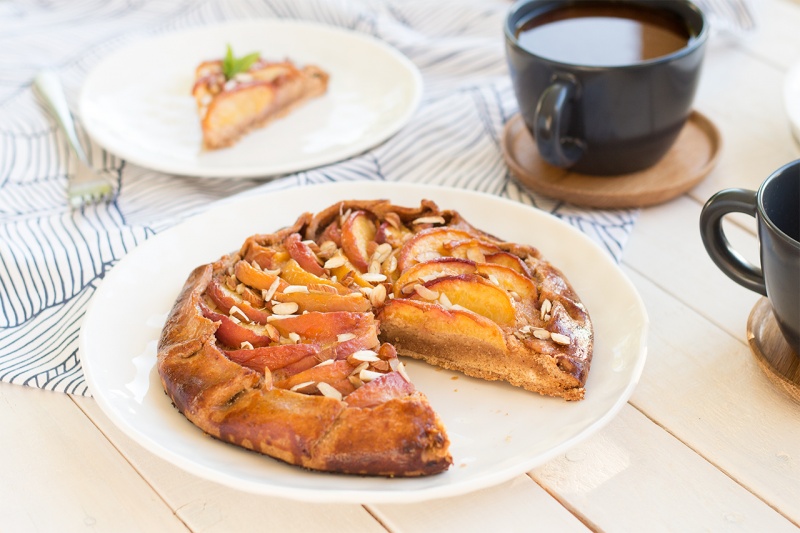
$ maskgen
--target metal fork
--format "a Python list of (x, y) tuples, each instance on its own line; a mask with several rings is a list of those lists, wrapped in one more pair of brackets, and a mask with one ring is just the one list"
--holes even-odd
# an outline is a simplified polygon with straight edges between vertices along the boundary
[(50, 71), (42, 71), (36, 77), (33, 84), (39, 95), (65, 135), (75, 157), (74, 173), (69, 177), (68, 186), (68, 196), (70, 205), (74, 208), (79, 208), (84, 205), (109, 200), (115, 194), (115, 187), (112, 183), (111, 177), (104, 172), (93, 168), (77, 136), (74, 121), (68, 107), (62, 86), (56, 74)]

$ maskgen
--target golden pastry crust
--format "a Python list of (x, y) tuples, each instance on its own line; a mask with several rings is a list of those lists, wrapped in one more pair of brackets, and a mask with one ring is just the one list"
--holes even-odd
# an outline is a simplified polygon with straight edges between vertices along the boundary
[(291, 61), (275, 62), (259, 60), (245, 73), (236, 74), (232, 79), (226, 80), (222, 70), (222, 60), (203, 62), (197, 67), (192, 91), (200, 118), (203, 137), (203, 148), (210, 150), (231, 146), (251, 130), (265, 126), (274, 120), (285, 116), (309, 100), (323, 95), (327, 90), (329, 75), (317, 66), (309, 65), (298, 69)]
[(292, 225), (274, 233), (249, 236), (238, 251), (197, 269), (190, 275), (167, 321), (158, 348), (158, 368), (164, 388), (180, 412), (211, 436), (310, 469), (359, 474), (398, 476), (428, 475), (446, 470), (452, 462), (445, 428), (423, 394), (415, 390), (396, 353), (487, 380), (502, 380), (525, 389), (570, 400), (582, 400), (592, 355), (593, 335), (589, 315), (564, 276), (533, 247), (509, 243), (473, 227), (456, 212), (444, 210), (426, 199), (417, 207), (399, 207), (385, 200), (339, 202), (316, 214), (305, 213)]

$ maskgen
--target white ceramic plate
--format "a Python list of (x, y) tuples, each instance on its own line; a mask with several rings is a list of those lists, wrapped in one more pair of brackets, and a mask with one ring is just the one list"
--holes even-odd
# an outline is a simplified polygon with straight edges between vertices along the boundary
[[(418, 106), (422, 91), (421, 75), (413, 63), (385, 43), (364, 34), (314, 23), (279, 19), (260, 19), (198, 28), (149, 39), (120, 50), (101, 61), (87, 77), (80, 98), (80, 113), (85, 127), (92, 138), (110, 152), (139, 165), (168, 173), (205, 177), (261, 177), (293, 172), (335, 162), (360, 153), (384, 141), (405, 125)], [(259, 51), (265, 58), (279, 60), (289, 58), (299, 65), (316, 64), (331, 74), (329, 88), (324, 96), (310, 101), (287, 116), (249, 134), (233, 147), (214, 151), (201, 151), (201, 132), (191, 91), (195, 67), (203, 60), (223, 57), (228, 42), (237, 56)]]
[[(246, 491), (312, 501), (371, 502), (408, 502), (455, 495), (500, 483), (525, 472), (564, 451), (605, 425), (628, 400), (643, 369), (646, 351), (647, 315), (637, 292), (608, 254), (584, 235), (550, 215), (518, 203), (482, 194), (454, 189), (370, 182), (357, 182), (298, 188), (232, 201), (151, 238), (130, 253), (111, 270), (93, 297), (80, 333), (80, 354), (88, 385), (102, 410), (128, 435), (155, 454), (195, 474)], [(506, 239), (535, 245), (563, 271), (584, 301), (595, 324), (596, 344), (584, 401), (576, 402), (548, 398), (500, 383), (485, 382), (409, 360), (408, 372), (419, 390), (424, 391), (448, 428), (454, 464), (445, 474), (415, 479), (389, 479), (315, 473), (209, 438), (177, 412), (162, 389), (156, 369), (156, 344), (165, 318), (191, 269), (234, 250), (252, 233), (273, 231), (294, 221), (303, 210), (317, 211), (341, 199), (388, 198), (398, 204), (417, 205), (421, 198), (433, 198), (441, 206), (458, 210), (472, 223)]]

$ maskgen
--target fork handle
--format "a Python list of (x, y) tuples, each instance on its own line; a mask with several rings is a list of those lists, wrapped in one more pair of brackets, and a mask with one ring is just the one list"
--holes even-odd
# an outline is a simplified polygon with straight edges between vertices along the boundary
[(76, 156), (84, 162), (88, 164), (88, 159), (77, 136), (74, 121), (68, 106), (62, 85), (58, 77), (54, 72), (45, 70), (39, 73), (35, 78), (33, 84), (46, 106), (56, 119), (58, 124), (65, 135)]

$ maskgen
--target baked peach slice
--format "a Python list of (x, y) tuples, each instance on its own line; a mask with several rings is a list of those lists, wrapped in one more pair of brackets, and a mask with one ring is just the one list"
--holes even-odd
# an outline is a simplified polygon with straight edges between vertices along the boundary
[[(376, 325), (371, 313), (340, 312), (327, 313), (311, 312), (299, 315), (294, 315), (271, 321), (271, 325), (275, 327), (283, 337), (288, 337), (290, 333), (297, 333), (303, 340), (325, 343), (329, 343), (338, 341), (339, 336), (368, 330)], [(377, 335), (376, 334), (373, 346), (378, 346)]]
[(372, 287), (371, 283), (365, 280), (362, 276), (362, 272), (359, 271), (356, 266), (352, 264), (346, 256), (342, 255), (338, 255), (331, 259), (335, 260), (340, 258), (344, 261), (340, 261), (338, 265), (330, 268), (330, 272), (335, 276), (337, 280), (347, 284), (354, 283), (360, 287)]
[(406, 227), (400, 224), (396, 227), (387, 222), (383, 222), (379, 226), (374, 240), (379, 244), (386, 243), (390, 244), (394, 248), (399, 248), (413, 236), (413, 233)]
[(294, 259), (290, 259), (283, 267), (281, 271), (281, 276), (288, 284), (301, 286), (320, 285), (330, 286), (335, 289), (338, 294), (348, 294), (352, 291), (342, 284), (332, 280), (315, 275), (303, 269)]
[(206, 289), (205, 294), (216, 306), (221, 311), (246, 322), (253, 322), (261, 324), (266, 324), (267, 320), (271, 313), (265, 309), (254, 308), (250, 303), (245, 300), (236, 292), (227, 287), (220, 279), (215, 277), (211, 279)]
[(441, 257), (426, 262), (414, 264), (403, 272), (394, 283), (394, 293), (396, 297), (409, 294), (409, 289), (419, 282), (427, 282), (438, 277), (449, 276), (464, 274), (474, 274), (477, 270), (476, 264), (470, 260), (451, 257)]
[[(343, 381), (347, 382), (347, 378), (353, 371), (356, 368), (346, 360), (340, 360), (325, 364), (319, 364), (313, 367), (288, 377), (274, 382), (274, 387), (286, 389), (291, 389), (305, 383), (309, 383), (309, 388), (314, 389), (313, 384), (324, 382), (335, 387)], [(302, 391), (305, 388), (298, 388)], [(352, 391), (352, 387), (347, 392)]]
[(478, 263), (485, 262), (485, 255), (501, 252), (500, 248), (493, 244), (489, 243), (474, 238), (469, 240), (457, 241), (452, 241), (445, 244), (446, 253), (454, 257), (465, 258), (472, 260)]
[(507, 291), (515, 293), (524, 301), (535, 301), (538, 297), (538, 292), (536, 287), (532, 280), (524, 276), (512, 269), (498, 264), (490, 263), (481, 263), (477, 265), (477, 273), (487, 278), (492, 282), (496, 282), (499, 286)]
[(325, 271), (317, 256), (306, 243), (301, 240), (301, 236), (297, 233), (291, 233), (284, 241), (284, 245), (290, 257), (295, 260), (302, 269), (317, 276), (321, 276), (325, 275)]
[(311, 344), (286, 344), (284, 345), (268, 346), (249, 349), (225, 350), (224, 353), (233, 361), (263, 374), (266, 367), (273, 371), (289, 366), (309, 357), (315, 359), (310, 366), (316, 365), (319, 361), (315, 357), (319, 352), (318, 346)]
[(414, 385), (406, 380), (397, 371), (392, 371), (381, 376), (365, 384), (347, 396), (345, 400), (351, 407), (367, 408), (374, 407), (392, 399), (405, 397), (411, 394), (415, 391)]
[(502, 326), (513, 326), (516, 321), (516, 311), (509, 295), (505, 290), (475, 274), (463, 274), (454, 276), (446, 276), (429, 281), (423, 285), (427, 291), (414, 292), (409, 298), (414, 299), (437, 300), (443, 293), (452, 305), (457, 305), (485, 317)]
[(280, 302), (293, 302), (298, 304), (298, 312), (334, 312), (338, 311), (355, 312), (368, 312), (371, 308), (371, 303), (359, 292), (354, 292), (349, 294), (343, 295), (336, 293), (310, 291), (308, 292), (294, 292), (288, 293), (276, 292), (273, 296), (274, 300)]
[[(377, 313), (381, 324), (382, 336), (388, 341), (395, 343), (399, 353), (404, 354), (407, 349), (414, 351), (414, 343), (420, 338), (433, 339), (441, 345), (446, 346), (455, 343), (470, 345), (487, 352), (504, 353), (506, 346), (502, 330), (497, 324), (482, 315), (458, 309), (445, 309), (441, 306), (432, 302), (404, 299), (392, 299)], [(419, 352), (431, 353), (430, 346), (419, 346)]]
[(257, 268), (247, 261), (241, 260), (236, 263), (234, 269), (234, 273), (237, 279), (246, 285), (259, 290), (269, 290), (272, 286), (276, 279), (279, 280), (277, 290), (282, 290), (290, 284), (276, 275)]
[(236, 321), (229, 316), (213, 310), (201, 300), (199, 306), (204, 317), (215, 322), (220, 323), (215, 333), (217, 340), (224, 345), (230, 347), (238, 348), (247, 343), (254, 347), (261, 347), (270, 345), (273, 342), (277, 342), (279, 339), (275, 333), (275, 329), (268, 325), (251, 324), (245, 325)]
[(368, 270), (371, 253), (369, 249), (371, 243), (375, 243), (377, 228), (370, 214), (364, 211), (359, 210), (352, 213), (347, 217), (342, 225), (341, 232), (341, 246), (344, 253), (352, 264), (359, 272), (364, 273)]
[(519, 257), (508, 252), (501, 251), (488, 254), (485, 254), (485, 258), (486, 262), (496, 264), (510, 268), (526, 277), (530, 278), (533, 276), (529, 266)]
[(398, 267), (401, 272), (418, 262), (424, 262), (442, 256), (450, 256), (451, 242), (456, 244), (468, 241), (473, 241), (477, 238), (467, 231), (444, 227), (436, 227), (420, 231), (405, 243), (398, 254)]

